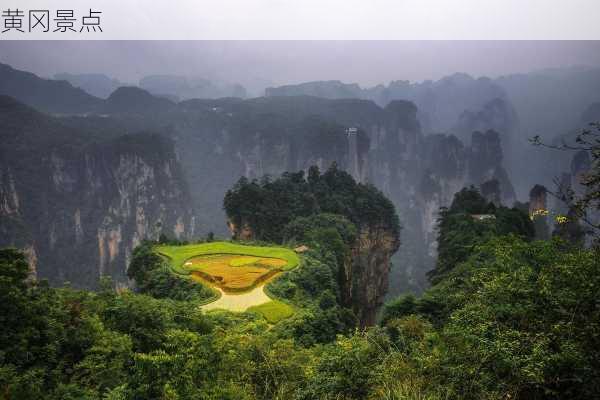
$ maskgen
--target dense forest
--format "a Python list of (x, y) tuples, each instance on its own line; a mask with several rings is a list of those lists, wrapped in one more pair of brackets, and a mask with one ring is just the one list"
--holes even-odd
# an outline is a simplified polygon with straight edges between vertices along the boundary
[[(255, 313), (203, 312), (197, 306), (211, 294), (205, 287), (173, 275), (152, 249), (155, 243), (145, 242), (135, 250), (128, 272), (135, 285), (135, 290), (115, 289), (109, 278), (104, 278), (98, 292), (50, 287), (43, 281), (31, 281), (25, 256), (12, 248), (0, 251), (0, 316), (4, 328), (0, 333), (0, 396), (5, 399), (461, 399), (590, 399), (600, 396), (600, 314), (597, 296), (600, 280), (597, 248), (583, 248), (557, 236), (549, 240), (534, 240), (534, 224), (525, 212), (491, 204), (472, 186), (457, 193), (450, 207), (440, 211), (439, 230), (440, 256), (430, 276), (433, 285), (420, 297), (405, 295), (385, 304), (375, 326), (359, 329), (355, 312), (343, 302), (339, 276), (363, 225), (382, 224), (399, 235), (399, 222), (392, 205), (375, 188), (356, 184), (349, 175), (332, 167), (322, 174), (313, 167), (305, 180), (303, 173), (288, 173), (275, 180), (249, 181), (243, 179), (225, 196), (224, 207), (236, 224), (249, 223), (259, 233), (254, 239), (291, 245), (307, 244), (300, 266), (268, 284), (268, 291), (292, 304), (298, 310), (293, 316), (273, 325)], [(283, 204), (290, 214), (278, 214)]]
[[(600, 69), (474, 79), (462, 73), (419, 84), (397, 81), (367, 89), (333, 80), (269, 88), (265, 97), (212, 99), (219, 93), (247, 97), (244, 87), (158, 74), (142, 78), (139, 87), (120, 87), (120, 82), (91, 75), (65, 76), (83, 88), (0, 65), (0, 400), (425, 400), (600, 399), (600, 123), (579, 131), (579, 125), (600, 118)], [(85, 92), (100, 82), (105, 87), (100, 98)], [(544, 131), (525, 146), (525, 132)]]
[(286, 173), (280, 178), (273, 180), (266, 176), (260, 181), (256, 180), (250, 181), (243, 176), (234, 187), (225, 194), (224, 208), (228, 216), (235, 226), (247, 226), (252, 229), (252, 236), (256, 239), (279, 243), (286, 239), (284, 227), (296, 218), (322, 213), (330, 213), (344, 216), (358, 227), (367, 226), (382, 226), (398, 238), (400, 233), (400, 224), (393, 205), (384, 195), (373, 186), (356, 183), (350, 174), (339, 169), (334, 162), (322, 175), (316, 165), (309, 168), (306, 180), (303, 171), (296, 173)]

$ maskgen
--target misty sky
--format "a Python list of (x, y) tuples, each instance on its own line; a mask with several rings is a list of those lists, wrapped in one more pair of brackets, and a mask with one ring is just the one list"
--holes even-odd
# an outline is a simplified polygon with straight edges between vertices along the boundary
[(420, 81), (439, 78), (457, 72), (466, 72), (476, 77), (483, 76), (495, 77), (506, 74), (524, 72), (546, 68), (576, 66), (600, 66), (600, 41), (195, 41), (4, 41), (0, 41), (0, 62), (44, 76), (50, 77), (59, 72), (84, 73), (100, 72), (125, 82), (136, 83), (142, 76), (154, 74), (172, 74), (201, 77), (244, 84), (252, 91), (265, 86), (316, 80), (334, 79), (369, 86), (394, 80)]

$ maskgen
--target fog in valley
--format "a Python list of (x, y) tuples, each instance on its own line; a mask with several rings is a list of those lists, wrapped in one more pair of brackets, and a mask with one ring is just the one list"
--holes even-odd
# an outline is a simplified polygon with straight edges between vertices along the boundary
[[(400, 249), (393, 258), (389, 294), (423, 290), (427, 285), (425, 273), (432, 268), (436, 255), (436, 221), (439, 209), (448, 206), (457, 190), (473, 184), (493, 203), (529, 210), (538, 199), (532, 189), (537, 184), (552, 189), (557, 183), (574, 184), (576, 175), (590, 166), (586, 158), (530, 145), (529, 139), (538, 134), (547, 144), (570, 143), (588, 123), (600, 120), (600, 42), (377, 41), (155, 42), (147, 41), (0, 42), (0, 48), (0, 93), (53, 118), (49, 121), (42, 114), (12, 113), (5, 117), (37, 122), (28, 131), (32, 139), (21, 146), (34, 146), (48, 167), (32, 174), (12, 165), (4, 171), (3, 189), (8, 211), (35, 206), (13, 201), (28, 196), (14, 188), (22, 186), (32, 190), (31, 182), (53, 181), (57, 186), (46, 194), (56, 202), (41, 214), (28, 216), (3, 231), (2, 242), (29, 248), (41, 262), (37, 271), (55, 283), (68, 280), (82, 286), (94, 286), (98, 274), (108, 273), (125, 283), (125, 268), (133, 247), (145, 237), (154, 237), (164, 231), (182, 238), (200, 238), (212, 232), (224, 238), (230, 234), (222, 207), (223, 195), (242, 176), (252, 180), (316, 166), (323, 172), (334, 162), (361, 183), (372, 183), (394, 203), (402, 225)], [(134, 152), (151, 152), (159, 175), (137, 157), (128, 159), (121, 149), (127, 148)], [(37, 140), (70, 144), (61, 151), (38, 148)], [(77, 254), (67, 256), (58, 251), (74, 241), (81, 244)], [(84, 160), (70, 146), (75, 142), (87, 146)], [(141, 132), (147, 135), (138, 148), (129, 138)], [(128, 174), (153, 178), (147, 183), (127, 180)], [(559, 210), (562, 206), (549, 197), (543, 207)], [(81, 268), (72, 268), (65, 263), (75, 256)], [(126, 171), (122, 180), (110, 170)]]
[(0, 400), (600, 400), (600, 0), (240, 0), (147, 2), (142, 0), (62, 1), (48, 8), (43, 0), (15, 1), (1, 9), (0, 44)]
[(100, 73), (127, 84), (136, 84), (144, 77), (150, 75), (174, 75), (240, 84), (247, 88), (250, 96), (261, 96), (265, 87), (324, 80), (339, 80), (346, 83), (357, 83), (364, 88), (397, 80), (416, 82), (439, 79), (458, 72), (466, 73), (476, 78), (483, 76), (492, 78), (553, 68), (600, 65), (600, 44), (593, 41), (321, 41), (80, 41), (18, 41), (1, 41), (0, 46), (0, 62), (47, 77), (63, 72), (78, 74)]

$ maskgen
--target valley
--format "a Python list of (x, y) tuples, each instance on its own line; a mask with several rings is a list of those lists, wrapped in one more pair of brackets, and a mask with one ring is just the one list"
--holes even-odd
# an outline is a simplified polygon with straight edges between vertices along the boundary
[[(516, 66), (505, 76), (478, 75), (529, 59), (518, 49), (536, 49), (568, 64), (571, 58), (547, 49), (595, 50), (594, 43), (413, 43), (405, 52), (384, 53), (381, 48), (406, 50), (405, 42), (279, 43), (276, 63), (268, 54), (232, 51), (272, 46), (266, 43), (212, 44), (213, 52), (195, 54), (205, 43), (181, 42), (120, 43), (99, 41), (102, 61), (84, 46), (47, 42), (52, 51), (36, 64), (33, 51), (26, 57), (14, 57), (34, 48), (0, 41), (0, 344), (0, 400), (584, 400), (600, 398), (600, 66), (519, 72)], [(299, 58), (304, 51), (321, 47), (337, 50), (333, 54)], [(422, 81), (408, 81), (407, 68), (432, 76)], [(56, 65), (56, 53), (78, 55)], [(65, 72), (56, 69), (79, 65), (82, 58), (90, 63)], [(363, 75), (359, 84), (337, 80)], [(494, 52), (503, 49), (507, 56), (500, 64)], [(237, 79), (216, 79), (216, 75), (233, 73)], [(423, 50), (433, 57), (417, 63)], [(340, 57), (351, 61), (334, 70)]]

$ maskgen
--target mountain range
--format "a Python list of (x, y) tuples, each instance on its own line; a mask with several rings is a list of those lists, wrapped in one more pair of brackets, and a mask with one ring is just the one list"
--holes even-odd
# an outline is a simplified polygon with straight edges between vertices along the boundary
[[(555, 75), (512, 76), (494, 80), (457, 74), (435, 82), (416, 84), (400, 81), (367, 89), (332, 81), (266, 89), (266, 96), (247, 100), (237, 97), (178, 101), (167, 93), (154, 94), (137, 86), (116, 87), (106, 98), (96, 97), (65, 81), (44, 79), (0, 64), (0, 94), (4, 95), (0, 112), (3, 139), (0, 190), (2, 228), (0, 242), (28, 249), (32, 268), (55, 283), (65, 280), (84, 286), (93, 286), (101, 274), (109, 273), (126, 286), (125, 270), (132, 248), (145, 237), (156, 238), (161, 232), (187, 240), (211, 232), (227, 236), (226, 217), (222, 210), (223, 195), (242, 175), (250, 179), (318, 166), (322, 171), (334, 162), (361, 182), (373, 184), (393, 201), (402, 222), (401, 246), (390, 275), (391, 293), (422, 289), (435, 256), (437, 211), (448, 204), (456, 192), (466, 185), (486, 186), (490, 199), (511, 205), (517, 200), (525, 201), (530, 188), (537, 183), (548, 184), (554, 176), (568, 169), (570, 160), (524, 144), (527, 134), (549, 122), (541, 114), (544, 103), (550, 111), (576, 94), (564, 90), (560, 100), (552, 96), (525, 103), (526, 96), (533, 97), (539, 80), (559, 80), (568, 86), (585, 81), (593, 88), (600, 73), (587, 70), (576, 80), (577, 70)], [(597, 115), (595, 102), (587, 94), (563, 110), (564, 126), (577, 130), (583, 118)], [(157, 90), (182, 81), (159, 78), (144, 81)], [(81, 242), (80, 251), (67, 264), (62, 249)], [(537, 119), (527, 113), (525, 105), (535, 107)]]

